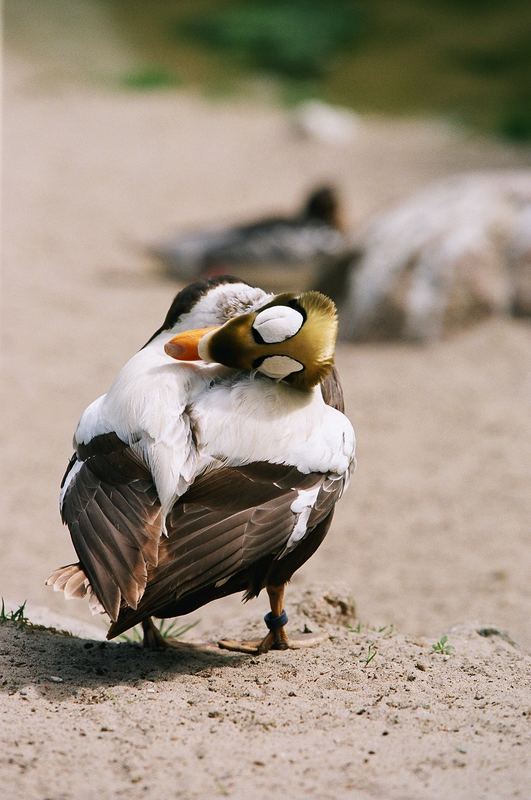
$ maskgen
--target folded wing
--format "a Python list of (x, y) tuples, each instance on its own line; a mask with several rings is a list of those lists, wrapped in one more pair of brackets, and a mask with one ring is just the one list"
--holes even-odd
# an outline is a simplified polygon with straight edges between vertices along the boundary
[(114, 433), (96, 436), (87, 445), (77, 444), (77, 451), (70, 463), (62, 482), (61, 511), (63, 522), (68, 525), (74, 546), (85, 574), (96, 596), (112, 620), (116, 620), (123, 602), (135, 609), (145, 590), (149, 567), (155, 567), (158, 560), (158, 547), (161, 533), (160, 504), (149, 470), (134, 452)]
[(242, 576), (242, 586), (252, 595), (260, 590), (272, 564), (283, 557), (294, 531), (298, 527), (296, 546), (306, 538), (332, 511), (343, 490), (346, 476), (329, 476), (319, 473), (303, 474), (294, 467), (259, 462), (248, 465), (213, 469), (197, 479), (189, 490), (178, 500), (167, 520), (168, 538), (160, 541), (158, 565), (149, 569), (149, 583), (136, 611), (124, 609), (109, 632), (109, 638), (161, 609), (209, 587), (220, 587), (237, 575)]

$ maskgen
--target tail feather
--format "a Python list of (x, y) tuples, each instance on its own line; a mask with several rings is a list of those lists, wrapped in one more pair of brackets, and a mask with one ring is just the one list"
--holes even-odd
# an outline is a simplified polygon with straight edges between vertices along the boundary
[(95, 594), (89, 581), (79, 563), (64, 566), (57, 569), (49, 576), (45, 583), (46, 586), (51, 586), (55, 592), (62, 591), (66, 599), (81, 598), (88, 597), (89, 607), (92, 614), (106, 613)]
[(45, 585), (52, 586), (54, 591), (63, 591), (66, 584), (71, 576), (77, 574), (80, 568), (78, 564), (72, 564), (58, 569), (53, 572), (46, 581)]
[(79, 570), (69, 577), (63, 589), (65, 598), (69, 599), (81, 596), (84, 597), (87, 592), (87, 580), (83, 571)]

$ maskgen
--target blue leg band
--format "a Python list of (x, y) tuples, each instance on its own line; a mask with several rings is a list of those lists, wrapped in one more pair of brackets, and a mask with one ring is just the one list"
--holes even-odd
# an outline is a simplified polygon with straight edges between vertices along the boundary
[(275, 616), (270, 612), (265, 615), (264, 620), (267, 627), (271, 632), (275, 630), (286, 625), (288, 621), (288, 617), (284, 609), (279, 616)]

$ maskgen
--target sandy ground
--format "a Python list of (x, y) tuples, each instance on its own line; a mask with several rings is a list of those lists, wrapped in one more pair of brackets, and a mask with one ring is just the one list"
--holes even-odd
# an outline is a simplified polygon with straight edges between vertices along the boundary
[[(98, 645), (106, 627), (81, 603), (68, 604), (42, 587), (49, 570), (72, 559), (72, 548), (57, 511), (58, 484), (69, 456), (72, 431), (84, 406), (107, 387), (118, 367), (157, 328), (175, 290), (143, 256), (137, 244), (184, 225), (231, 219), (295, 205), (306, 188), (325, 178), (339, 182), (351, 226), (432, 179), (465, 169), (529, 164), (530, 156), (426, 122), (366, 120), (352, 144), (339, 148), (294, 139), (284, 112), (235, 104), (213, 106), (187, 94), (126, 95), (51, 81), (31, 62), (12, 51), (7, 61), (5, 129), (3, 316), (3, 521), (0, 593), (14, 606), (27, 599), (30, 618), (78, 632), (82, 639), (8, 625), (0, 626), (2, 734), (0, 778), (9, 798), (214, 797), (263, 797), (486, 798), (525, 797), (530, 778), (525, 764), (524, 729), (529, 720), (530, 581), (527, 423), (529, 330), (523, 323), (492, 321), (428, 349), (394, 346), (341, 347), (337, 357), (359, 443), (359, 468), (324, 547), (295, 578), (286, 602), (295, 624), (319, 625), (331, 638), (316, 651), (279, 653), (259, 659), (225, 655), (146, 654), (131, 645)], [(236, 597), (197, 611), (195, 635), (206, 638), (260, 631), (265, 599), (241, 607)], [(357, 621), (324, 614), (320, 589), (304, 600), (302, 591), (317, 582), (332, 588), (341, 582), (356, 601)], [(446, 633), (455, 649), (450, 656), (431, 654), (431, 644)], [(478, 629), (506, 630), (516, 646), (499, 635), (479, 636)], [(377, 655), (365, 665), (370, 644), (377, 646)]]
[(347, 630), (342, 619), (324, 623), (320, 604), (315, 601), (305, 615), (293, 615), (293, 624), (305, 622), (315, 629), (315, 616), (331, 639), (316, 650), (279, 652), (259, 659), (217, 652), (210, 654), (148, 653), (131, 644), (113, 645), (3, 625), (0, 629), (1, 658), (7, 669), (2, 688), (2, 784), (8, 774), (9, 798), (179, 798), (243, 797), (344, 798), (503, 798), (528, 796), (529, 657), (498, 635), (481, 636), (471, 627), (453, 631), (454, 655), (431, 654), (429, 641), (386, 631)]

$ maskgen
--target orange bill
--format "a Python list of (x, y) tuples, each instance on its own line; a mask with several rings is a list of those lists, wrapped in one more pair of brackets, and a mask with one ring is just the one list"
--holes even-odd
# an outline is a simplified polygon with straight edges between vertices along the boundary
[(167, 354), (175, 359), (189, 361), (200, 360), (201, 358), (198, 352), (198, 344), (205, 334), (217, 328), (217, 326), (211, 326), (209, 327), (185, 331), (175, 336), (165, 344), (164, 349)]

